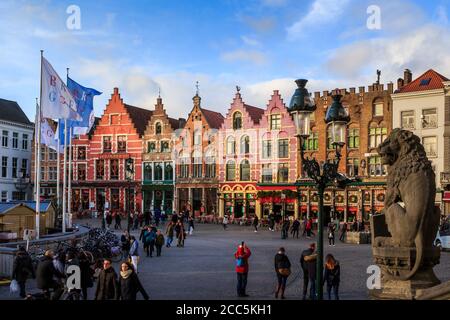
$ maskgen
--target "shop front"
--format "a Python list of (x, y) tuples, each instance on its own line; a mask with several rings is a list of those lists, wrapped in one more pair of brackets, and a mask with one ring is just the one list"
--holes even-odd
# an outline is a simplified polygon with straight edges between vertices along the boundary
[(223, 207), (223, 212), (219, 212), (222, 217), (224, 213), (235, 218), (243, 218), (241, 217), (249, 218), (254, 217), (257, 212), (257, 199), (256, 188), (252, 185), (223, 185), (221, 189), (219, 201), (221, 203), (220, 208), (221, 211)]

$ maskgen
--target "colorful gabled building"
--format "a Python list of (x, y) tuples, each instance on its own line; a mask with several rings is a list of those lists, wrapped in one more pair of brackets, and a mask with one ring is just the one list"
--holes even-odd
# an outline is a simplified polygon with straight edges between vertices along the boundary
[(256, 185), (258, 181), (258, 173), (259, 133), (258, 126), (264, 113), (264, 109), (248, 105), (243, 102), (239, 87), (237, 91), (218, 134), (218, 158), (220, 189), (219, 196), (219, 215), (222, 216), (225, 214), (237, 218), (254, 216), (258, 212), (257, 199), (257, 192)]
[(298, 200), (296, 182), (299, 177), (299, 158), (298, 145), (296, 135), (296, 128), (291, 116), (278, 90), (274, 90), (265, 110), (258, 127), (260, 133), (260, 137), (257, 172), (258, 178), (257, 188), (258, 192), (258, 201), (260, 208), (258, 213), (260, 217), (266, 217), (270, 212), (279, 213), (285, 212), (289, 216), (297, 216), (298, 212)]
[[(118, 88), (114, 88), (114, 91), (91, 137), (89, 145), (89, 153), (87, 159), (87, 180), (83, 183), (90, 190), (89, 199), (94, 205), (93, 209), (102, 212), (106, 209), (111, 212), (124, 212), (130, 210), (142, 211), (142, 137), (153, 111), (125, 104), (120, 96)], [(127, 158), (132, 158), (133, 173), (130, 177), (125, 168)]]
[(183, 210), (196, 215), (217, 214), (218, 210), (217, 205), (217, 194), (219, 185), (218, 172), (216, 163), (217, 159), (217, 131), (221, 126), (224, 120), (223, 115), (218, 112), (212, 111), (201, 107), (201, 98), (197, 93), (193, 98), (194, 106), (190, 112), (185, 125), (176, 136), (175, 141), (174, 158), (176, 162), (175, 209), (178, 212)]
[(167, 214), (171, 214), (175, 206), (175, 199), (174, 195), (175, 187), (175, 163), (173, 158), (173, 154), (176, 132), (185, 126), (186, 120), (182, 118), (177, 119), (171, 118), (166, 113), (161, 97), (159, 96), (153, 112), (147, 125), (143, 138), (143, 174), (142, 178), (143, 208), (144, 212), (151, 212), (158, 210)]

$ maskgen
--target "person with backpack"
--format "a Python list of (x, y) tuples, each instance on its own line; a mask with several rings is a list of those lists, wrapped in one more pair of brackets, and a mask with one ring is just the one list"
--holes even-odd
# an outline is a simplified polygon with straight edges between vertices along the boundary
[(323, 280), (323, 284), (327, 284), (328, 299), (331, 300), (331, 290), (334, 294), (335, 300), (339, 300), (339, 295), (340, 271), (340, 267), (339, 263), (332, 254), (328, 254), (325, 259), (325, 267)]
[(165, 241), (164, 236), (161, 231), (162, 230), (158, 230), (156, 236), (155, 245), (156, 247), (157, 257), (159, 257), (161, 256), (162, 246), (163, 246)]
[(242, 244), (238, 246), (237, 250), (234, 255), (236, 263), (235, 270), (237, 274), (237, 293), (238, 297), (248, 297), (246, 290), (248, 275), (249, 267), (248, 260), (251, 255), (251, 251), (242, 240)]
[(277, 276), (278, 284), (275, 294), (275, 298), (278, 298), (279, 294), (281, 294), (281, 299), (285, 299), (284, 293), (285, 291), (287, 279), (291, 273), (291, 264), (288, 257), (285, 253), (285, 248), (281, 247), (276, 255), (275, 254), (274, 263), (275, 271)]
[(31, 258), (24, 246), (20, 246), (13, 263), (12, 279), (17, 281), (20, 289), (19, 293), (20, 297), (25, 298), (26, 296), (26, 282), (29, 277), (35, 278), (35, 272)]

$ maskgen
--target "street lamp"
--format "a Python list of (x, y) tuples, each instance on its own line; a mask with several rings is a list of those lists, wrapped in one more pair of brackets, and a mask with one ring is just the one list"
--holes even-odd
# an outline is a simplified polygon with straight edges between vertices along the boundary
[(129, 234), (131, 227), (130, 219), (131, 213), (131, 181), (134, 173), (133, 160), (130, 155), (126, 160), (126, 178), (128, 182), (128, 202), (127, 200), (128, 214), (127, 219), (128, 221), (127, 226), (127, 230)]
[(322, 285), (323, 271), (323, 241), (324, 191), (328, 184), (333, 182), (339, 185), (339, 187), (344, 187), (349, 180), (338, 173), (338, 168), (342, 149), (345, 144), (345, 133), (347, 125), (350, 119), (340, 101), (341, 97), (339, 90), (333, 96), (333, 101), (326, 114), (325, 121), (332, 129), (332, 144), (336, 153), (335, 159), (328, 159), (324, 162), (320, 164), (315, 158), (311, 159), (305, 157), (305, 143), (310, 134), (310, 127), (311, 115), (316, 109), (316, 105), (305, 87), (307, 80), (303, 79), (299, 79), (295, 81), (298, 87), (295, 91), (289, 106), (289, 111), (292, 116), (296, 126), (300, 145), (300, 154), (302, 161), (302, 167), (307, 176), (313, 180), (318, 193), (319, 201), (318, 224), (317, 254), (316, 281), (317, 299), (323, 300), (323, 289)]

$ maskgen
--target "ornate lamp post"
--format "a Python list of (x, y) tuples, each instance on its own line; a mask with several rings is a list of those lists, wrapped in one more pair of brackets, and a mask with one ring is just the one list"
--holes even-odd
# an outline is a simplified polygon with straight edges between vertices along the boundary
[(27, 190), (31, 183), (30, 182), (30, 178), (28, 174), (25, 174), (25, 172), (20, 172), (19, 175), (20, 177), (15, 179), (14, 182), (14, 184), (16, 188), (19, 192), (20, 196), (19, 195), (20, 200), (25, 200), (25, 196), (24, 194), (25, 190)]
[(322, 165), (315, 159), (304, 158), (305, 144), (310, 134), (310, 123), (311, 115), (316, 109), (316, 105), (305, 87), (307, 80), (303, 79), (299, 79), (295, 81), (298, 87), (295, 91), (289, 106), (289, 111), (292, 116), (296, 126), (300, 145), (300, 154), (302, 161), (302, 167), (307, 176), (312, 179), (318, 192), (319, 202), (318, 225), (317, 256), (316, 284), (317, 296), (319, 300), (323, 300), (323, 289), (322, 285), (323, 271), (323, 238), (324, 208), (323, 204), (324, 200), (324, 191), (328, 184), (333, 182), (338, 184), (341, 188), (349, 180), (338, 173), (338, 168), (342, 149), (345, 144), (345, 135), (347, 124), (350, 118), (340, 102), (341, 96), (338, 91), (333, 97), (333, 102), (326, 114), (324, 121), (332, 127), (332, 143), (337, 156), (333, 159), (327, 159)]
[(133, 177), (134, 172), (133, 161), (133, 160), (130, 155), (126, 160), (126, 178), (128, 182), (128, 197), (127, 204), (128, 212), (127, 219), (128, 221), (127, 226), (127, 230), (129, 234), (131, 227), (131, 200), (131, 181)]

